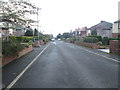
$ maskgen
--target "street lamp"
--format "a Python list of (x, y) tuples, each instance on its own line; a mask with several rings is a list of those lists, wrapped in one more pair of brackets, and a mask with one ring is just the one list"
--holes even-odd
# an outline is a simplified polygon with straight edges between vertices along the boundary
[(37, 24), (38, 36), (38, 46), (40, 46), (39, 37), (39, 29), (38, 31), (39, 27), (39, 18), (38, 20), (39, 14), (39, 10), (40, 10), (42, 9), (37, 7)]

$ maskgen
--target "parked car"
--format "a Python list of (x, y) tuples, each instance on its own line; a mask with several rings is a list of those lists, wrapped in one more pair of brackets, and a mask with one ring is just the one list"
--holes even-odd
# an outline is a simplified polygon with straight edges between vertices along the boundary
[(58, 38), (59, 41), (62, 41), (60, 40), (62, 39)]
[(53, 38), (50, 40), (54, 42), (56, 40)]

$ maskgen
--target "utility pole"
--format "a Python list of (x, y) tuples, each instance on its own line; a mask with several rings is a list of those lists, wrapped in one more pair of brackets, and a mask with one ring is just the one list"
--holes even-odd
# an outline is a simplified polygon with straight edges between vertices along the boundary
[(39, 10), (40, 10), (42, 9), (37, 7), (37, 24), (38, 36), (38, 46), (40, 46), (39, 37)]

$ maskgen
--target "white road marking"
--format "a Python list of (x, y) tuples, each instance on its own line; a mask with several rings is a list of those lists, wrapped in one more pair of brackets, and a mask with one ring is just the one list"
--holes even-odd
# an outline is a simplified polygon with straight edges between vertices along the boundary
[(86, 51), (90, 53), (97, 54), (95, 55), (101, 56), (110, 60), (120, 63), (120, 61), (117, 60), (103, 55), (90, 51), (86, 49), (80, 48), (79, 46), (80, 49)]
[(9, 90), (20, 78), (28, 69), (36, 60), (47, 48), (49, 45), (49, 44), (37, 55), (39, 56), (37, 56), (33, 59), (34, 60), (30, 62), (27, 66), (26, 68), (25, 66), (25, 68), (13, 81), (7, 86), (5, 90)]

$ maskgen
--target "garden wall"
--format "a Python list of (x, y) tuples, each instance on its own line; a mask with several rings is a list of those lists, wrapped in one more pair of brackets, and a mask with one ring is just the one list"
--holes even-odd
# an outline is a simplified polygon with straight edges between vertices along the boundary
[(120, 54), (120, 40), (111, 40), (110, 43), (110, 53)]
[(80, 42), (82, 43), (78, 42), (75, 42), (75, 44), (83, 46), (93, 48), (95, 49), (100, 48), (98, 47), (100, 46), (95, 43), (90, 43)]
[(3, 57), (2, 60), (2, 66), (4, 66), (9, 63), (13, 61), (18, 58), (19, 58), (28, 53), (32, 51), (33, 49), (33, 47), (32, 46), (28, 46), (30, 47), (26, 48), (19, 52), (18, 56)]
[[(40, 45), (43, 45), (45, 43), (41, 40), (39, 40)], [(38, 41), (36, 41), (35, 43), (34, 41), (34, 46), (37, 47), (38, 45)]]
[(96, 43), (91, 43), (79, 42), (73, 42), (65, 40), (65, 42), (77, 44), (78, 45), (87, 47), (97, 49), (102, 49), (107, 48), (105, 46), (101, 46)]

